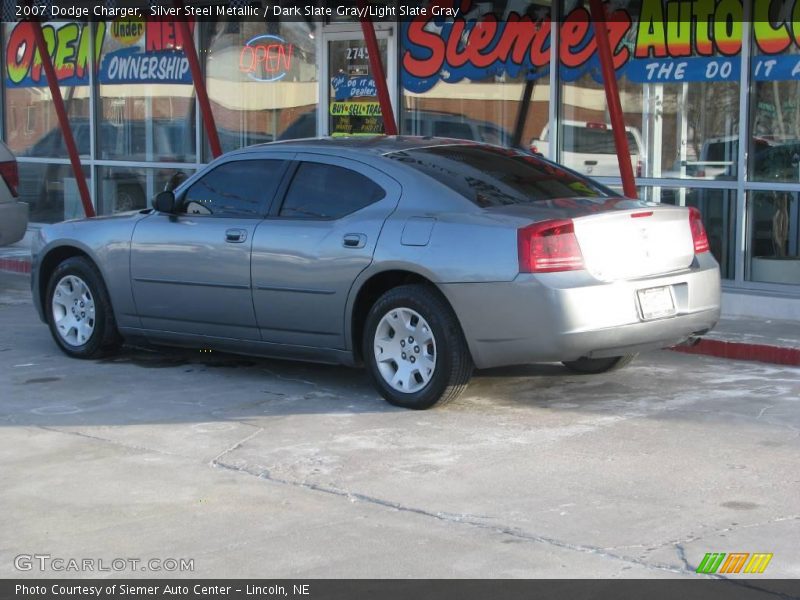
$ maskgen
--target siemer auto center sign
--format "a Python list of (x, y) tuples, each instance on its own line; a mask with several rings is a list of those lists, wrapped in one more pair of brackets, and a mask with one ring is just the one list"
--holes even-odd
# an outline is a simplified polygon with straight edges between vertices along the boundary
[[(478, 14), (482, 4), (468, 0), (438, 0), (433, 4), (455, 7), (450, 11), (428, 11), (401, 23), (401, 71), (403, 86), (411, 92), (424, 93), (438, 82), (453, 83), (466, 79), (479, 80), (505, 73), (535, 79), (548, 73), (552, 28), (558, 25), (560, 77), (571, 82), (588, 73), (600, 83), (601, 79), (597, 46), (588, 9), (580, 5), (562, 17), (557, 25), (551, 22), (547, 8), (536, 17), (511, 12)], [(680, 83), (696, 81), (737, 81), (740, 76), (744, 10), (742, 0), (642, 0), (638, 15), (625, 8), (610, 10), (607, 22), (617, 76), (638, 83)], [(98, 23), (93, 48), (87, 22), (44, 23), (43, 30), (60, 85), (87, 85), (90, 54), (98, 66), (97, 81), (102, 84), (129, 83), (192, 83), (178, 28), (171, 22), (130, 18)], [(753, 3), (752, 25), (754, 53), (750, 64), (755, 81), (800, 80), (800, 54), (787, 52), (800, 47), (800, 0), (759, 0)], [(20, 22), (9, 32), (5, 49), (8, 87), (46, 86), (30, 23)], [(240, 70), (263, 82), (278, 81), (293, 58), (291, 45), (263, 34), (242, 47)]]
[[(635, 83), (680, 83), (698, 81), (738, 81), (740, 73), (744, 12), (741, 0), (685, 0), (679, 1), (643, 0), (637, 15), (626, 9), (609, 10), (607, 23), (617, 77), (626, 77)], [(553, 24), (546, 9), (537, 18), (512, 12), (499, 16), (492, 13), (470, 16), (475, 3), (462, 3), (461, 16), (448, 20), (427, 15), (402, 24), (403, 50), (401, 58), (403, 85), (409, 91), (423, 93), (439, 82), (453, 83), (466, 79), (480, 80), (505, 73), (515, 77), (522, 73), (531, 80), (548, 74)], [(792, 48), (800, 48), (800, 0), (756, 0), (753, 5), (752, 26), (755, 50), (751, 63), (753, 78), (758, 81), (800, 79), (800, 55), (785, 53)], [(598, 82), (602, 81), (593, 26), (588, 8), (580, 6), (566, 14), (558, 24), (560, 77), (566, 81), (573, 81), (588, 73)], [(782, 15), (776, 23), (769, 20), (776, 14)], [(469, 40), (457, 44), (453, 40)]]

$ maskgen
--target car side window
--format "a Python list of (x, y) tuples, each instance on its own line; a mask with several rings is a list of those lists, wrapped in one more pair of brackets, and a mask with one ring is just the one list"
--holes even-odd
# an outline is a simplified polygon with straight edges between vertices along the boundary
[(255, 218), (263, 216), (263, 200), (272, 198), (279, 184), (285, 161), (265, 159), (266, 160), (243, 160), (224, 163), (203, 176), (188, 189), (183, 198), (183, 210), (186, 214), (225, 217)]
[(279, 215), (283, 217), (313, 219), (337, 219), (352, 213), (382, 199), (385, 195), (385, 190), (367, 177), (350, 169), (324, 163), (302, 162), (295, 174), (280, 211)]

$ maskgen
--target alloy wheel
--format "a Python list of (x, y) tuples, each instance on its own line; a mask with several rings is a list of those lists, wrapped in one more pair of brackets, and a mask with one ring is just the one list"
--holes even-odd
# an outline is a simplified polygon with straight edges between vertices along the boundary
[(429, 383), (436, 369), (436, 343), (430, 325), (419, 313), (409, 308), (400, 307), (389, 310), (380, 321), (376, 329), (374, 339), (374, 353), (378, 369), (385, 382), (395, 390), (404, 393), (414, 393), (424, 388)]
[(95, 303), (90, 288), (80, 277), (73, 275), (66, 275), (55, 285), (51, 306), (51, 314), (59, 336), (65, 343), (72, 347), (78, 347), (86, 344), (91, 337), (95, 327)]

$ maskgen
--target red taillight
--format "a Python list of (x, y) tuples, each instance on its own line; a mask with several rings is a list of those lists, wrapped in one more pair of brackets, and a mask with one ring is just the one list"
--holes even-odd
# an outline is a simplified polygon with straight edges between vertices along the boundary
[(710, 249), (709, 243), (705, 228), (702, 221), (702, 216), (699, 210), (694, 207), (689, 207), (689, 220), (694, 246), (694, 250), (695, 254), (707, 253)]
[(583, 257), (574, 230), (574, 223), (570, 220), (551, 220), (533, 224), (518, 230), (518, 251), (520, 272), (527, 273), (538, 273), (577, 270), (584, 267)]
[(3, 162), (0, 163), (0, 174), (11, 192), (12, 196), (17, 197), (18, 193), (19, 177), (16, 159), (11, 161)]

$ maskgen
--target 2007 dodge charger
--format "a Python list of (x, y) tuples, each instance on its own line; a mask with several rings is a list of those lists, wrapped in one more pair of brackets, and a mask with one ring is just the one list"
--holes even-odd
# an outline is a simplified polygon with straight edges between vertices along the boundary
[(208, 348), (238, 353), (352, 365), (363, 363), (381, 394), (392, 404), (419, 410), (456, 397), (466, 386), (474, 368), (558, 360), (578, 372), (598, 373), (625, 365), (641, 350), (668, 347), (703, 334), (716, 324), (720, 311), (720, 278), (698, 210), (629, 200), (559, 165), (521, 152), (478, 143), (439, 138), (379, 137), (372, 138), (303, 140), (254, 146), (224, 155), (175, 188), (155, 196), (153, 209), (43, 227), (35, 243), (32, 284), (37, 308), (63, 351), (76, 358), (95, 358), (127, 342)]

